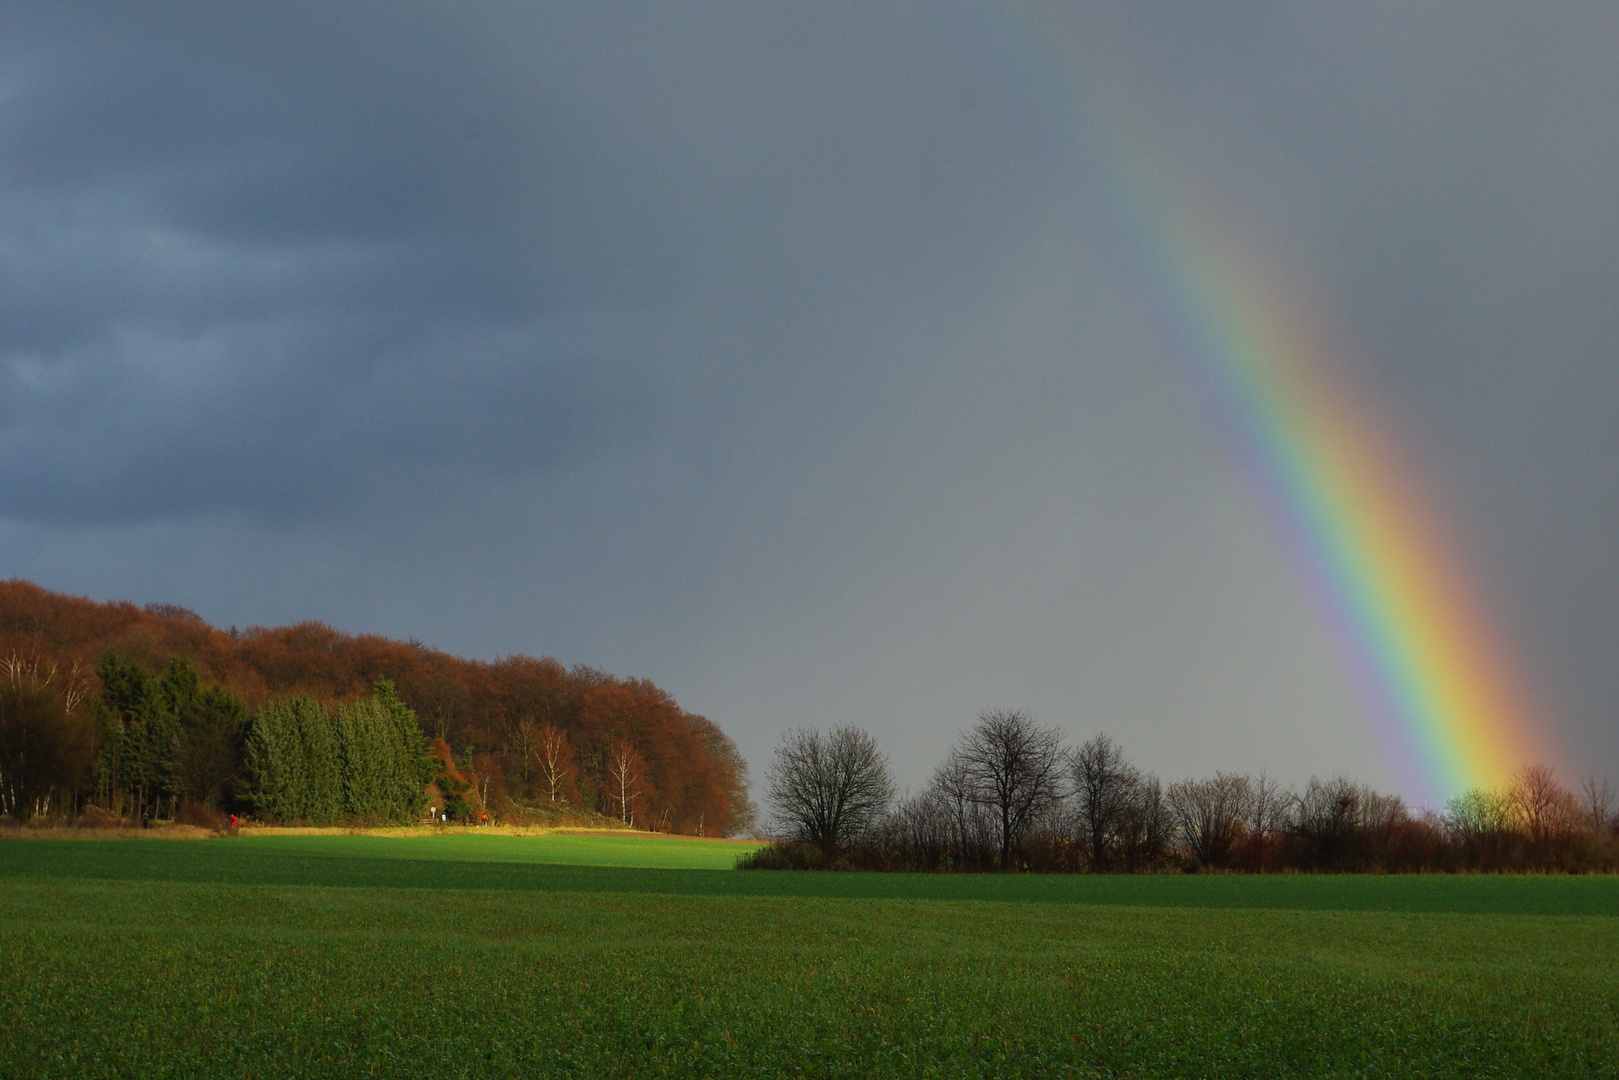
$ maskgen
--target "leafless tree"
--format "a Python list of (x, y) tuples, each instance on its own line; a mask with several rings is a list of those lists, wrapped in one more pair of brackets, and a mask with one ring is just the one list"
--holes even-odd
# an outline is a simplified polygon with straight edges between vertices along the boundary
[(469, 695), (466, 689), (453, 681), (440, 677), (434, 677), (424, 686), (420, 687), (412, 697), (412, 702), (418, 713), (426, 722), (427, 728), (436, 738), (447, 739), (461, 717), (465, 715)]
[(1588, 828), (1598, 833), (1607, 830), (1613, 818), (1614, 796), (1606, 777), (1599, 779), (1593, 775), (1588, 775), (1582, 784), (1581, 799), (1583, 813)]
[(54, 687), (59, 693), (67, 712), (72, 713), (87, 699), (89, 690), (88, 672), (80, 660), (74, 660), (64, 672), (54, 660), (42, 660), (37, 656), (25, 657), (14, 650), (0, 661), (0, 679), (12, 687), (31, 685)]
[(776, 816), (792, 840), (818, 845), (829, 860), (839, 846), (867, 834), (880, 820), (895, 796), (887, 759), (869, 733), (851, 726), (838, 726), (825, 735), (814, 729), (798, 729), (785, 734), (767, 776), (768, 796)]
[(1374, 832), (1391, 829), (1410, 820), (1410, 813), (1403, 799), (1397, 795), (1379, 793), (1369, 786), (1362, 786), (1359, 792), (1357, 826)]
[(1574, 799), (1557, 782), (1550, 768), (1543, 765), (1531, 765), (1521, 769), (1510, 786), (1508, 793), (1531, 837), (1538, 843), (1557, 833), (1565, 831), (1573, 824)]
[(997, 825), (1000, 868), (1010, 869), (1012, 855), (1025, 833), (1056, 805), (1061, 796), (1062, 758), (1058, 731), (1038, 725), (1028, 713), (1020, 710), (984, 710), (979, 714), (978, 723), (965, 733), (957, 750), (971, 781), (974, 801), (987, 808)]
[(1252, 801), (1252, 785), (1247, 776), (1217, 772), (1212, 779), (1185, 781), (1171, 785), (1166, 796), (1170, 811), (1186, 845), (1198, 861), (1206, 865), (1219, 866), (1228, 862), (1244, 833)]
[(1252, 798), (1248, 824), (1249, 831), (1254, 836), (1262, 839), (1267, 838), (1279, 831), (1284, 826), (1288, 798), (1277, 781), (1269, 776), (1262, 770), (1252, 784)]
[(1092, 867), (1105, 868), (1110, 864), (1121, 839), (1119, 832), (1136, 801), (1141, 778), (1139, 772), (1124, 759), (1120, 748), (1106, 733), (1097, 735), (1079, 747), (1072, 755), (1070, 763), (1082, 842)]
[(550, 802), (557, 805), (566, 804), (566, 792), (574, 771), (564, 733), (554, 725), (546, 724), (537, 729), (534, 750), (538, 760), (540, 781), (545, 787)]
[(1399, 795), (1381, 793), (1368, 785), (1360, 788), (1357, 834), (1350, 855), (1358, 865), (1347, 865), (1344, 869), (1395, 868), (1412, 857), (1401, 839), (1412, 818), (1408, 807)]
[(929, 784), (930, 803), (946, 820), (946, 845), (956, 859), (964, 863), (976, 862), (986, 847), (990, 847), (984, 807), (976, 800), (974, 780), (968, 765), (957, 750), (952, 750), (936, 770)]
[(633, 824), (635, 806), (640, 797), (641, 765), (640, 756), (627, 740), (620, 738), (613, 745), (606, 760), (606, 774), (608, 782), (608, 796), (611, 804), (616, 804), (618, 815), (625, 824)]
[(1117, 855), (1127, 869), (1135, 869), (1151, 866), (1159, 861), (1167, 851), (1173, 829), (1160, 780), (1155, 775), (1143, 774), (1138, 776), (1128, 801), (1114, 828), (1117, 846)]
[(56, 796), (74, 797), (72, 793), (89, 789), (94, 744), (88, 721), (67, 709), (64, 694), (54, 683), (55, 666), (44, 672), (15, 665), (7, 668), (0, 682), (0, 813), (25, 821), (36, 814), (51, 814), (60, 803)]
[(1293, 804), (1290, 826), (1302, 841), (1316, 865), (1329, 865), (1341, 858), (1359, 826), (1361, 806), (1361, 788), (1346, 776), (1338, 775), (1324, 781), (1312, 776)]
[(508, 721), (506, 725), (506, 741), (511, 750), (518, 758), (523, 789), (526, 794), (528, 788), (531, 768), (536, 759), (540, 727), (530, 715), (524, 714), (514, 721)]
[(887, 819), (882, 842), (889, 849), (909, 853), (925, 868), (937, 867), (951, 846), (950, 812), (943, 804), (941, 794), (931, 786), (922, 793), (901, 798)]

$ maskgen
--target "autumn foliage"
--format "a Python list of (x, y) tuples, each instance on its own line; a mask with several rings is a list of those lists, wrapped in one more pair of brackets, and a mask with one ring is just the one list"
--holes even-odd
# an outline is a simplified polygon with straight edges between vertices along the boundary
[(459, 658), (415, 642), (346, 634), (318, 621), (277, 628), (217, 629), (183, 607), (105, 603), (54, 593), (24, 580), (0, 581), (0, 654), (86, 674), (80, 695), (93, 701), (102, 693), (94, 668), (109, 649), (155, 673), (165, 671), (174, 657), (188, 660), (203, 681), (223, 687), (254, 712), (270, 701), (298, 696), (337, 706), (370, 698), (378, 679), (390, 680), (444, 763), (476, 793), (476, 804), (507, 816), (561, 808), (610, 815), (641, 828), (719, 836), (749, 827), (752, 820), (743, 764), (730, 738), (707, 718), (687, 712), (665, 691), (645, 680), (619, 678), (585, 666), (565, 668), (554, 659), (513, 655), (489, 662)]

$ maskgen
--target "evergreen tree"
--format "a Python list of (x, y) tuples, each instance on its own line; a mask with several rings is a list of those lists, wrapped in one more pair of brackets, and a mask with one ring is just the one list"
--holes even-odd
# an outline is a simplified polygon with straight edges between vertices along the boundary
[(305, 772), (304, 811), (302, 816), (313, 824), (329, 825), (338, 823), (343, 818), (343, 798), (341, 768), (338, 744), (332, 718), (325, 706), (310, 699), (297, 699), (304, 704), (297, 712), (297, 729)]
[(282, 699), (265, 703), (255, 713), (244, 741), (244, 771), (246, 782), (246, 800), (255, 816), (268, 820), (289, 821), (301, 818), (307, 781), (301, 745), (298, 734), (298, 712), (302, 699)]
[(178, 730), (175, 754), (175, 777), (183, 794), (214, 810), (232, 801), (240, 778), (246, 710), (241, 701), (218, 685), (202, 685), (178, 710)]
[(335, 725), (342, 770), (341, 778), (345, 817), (366, 819), (378, 823), (397, 819), (397, 786), (396, 779), (400, 750), (391, 720), (374, 698), (342, 705), (338, 710)]
[(431, 765), (413, 712), (398, 699), (391, 684), (380, 680), (372, 697), (340, 706), (333, 717), (321, 703), (304, 697), (269, 701), (256, 712), (245, 739), (244, 762), (245, 794), (255, 814), (267, 819), (328, 824), (355, 817), (377, 823), (411, 821), (420, 811)]
[(378, 679), (374, 685), (373, 699), (389, 721), (396, 754), (394, 758), (392, 782), (394, 789), (389, 798), (395, 815), (402, 821), (414, 820), (422, 811), (426, 786), (434, 778), (436, 759), (428, 752), (427, 743), (414, 711), (399, 698), (394, 683), (387, 679)]
[(343, 815), (343, 798), (337, 740), (330, 715), (320, 702), (300, 696), (268, 702), (256, 712), (245, 739), (244, 764), (247, 800), (258, 817), (282, 822), (305, 821), (317, 824), (335, 824)]
[[(178, 728), (172, 702), (176, 693), (185, 693), (187, 681), (183, 672), (165, 682), (137, 662), (124, 662), (113, 649), (106, 651), (96, 669), (103, 688), (98, 714), (105, 731), (101, 763), (102, 783), (108, 790), (129, 794), (135, 814), (157, 811), (161, 797), (174, 795), (174, 753)], [(178, 661), (195, 681), (188, 661)]]
[(178, 717), (183, 711), (194, 703), (204, 687), (201, 680), (190, 660), (182, 657), (171, 657), (164, 675), (157, 681), (156, 693), (163, 707), (170, 715)]
[(104, 690), (93, 711), (102, 728), (99, 770), (104, 796), (127, 793), (134, 813), (155, 812), (160, 799), (167, 796), (171, 810), (179, 797), (192, 798), (213, 809), (228, 799), (240, 771), (245, 707), (238, 699), (217, 685), (204, 683), (188, 658), (172, 657), (161, 678), (137, 662), (123, 660), (110, 649), (96, 667)]

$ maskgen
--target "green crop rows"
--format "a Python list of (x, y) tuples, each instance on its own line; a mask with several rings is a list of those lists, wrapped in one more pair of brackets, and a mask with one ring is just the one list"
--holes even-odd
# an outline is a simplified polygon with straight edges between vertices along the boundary
[(1619, 1076), (1619, 878), (920, 877), (727, 871), (736, 847), (626, 838), (460, 836), (402, 838), (323, 836), (197, 841), (0, 841), (0, 1072), (7, 1076), (1113, 1076)]

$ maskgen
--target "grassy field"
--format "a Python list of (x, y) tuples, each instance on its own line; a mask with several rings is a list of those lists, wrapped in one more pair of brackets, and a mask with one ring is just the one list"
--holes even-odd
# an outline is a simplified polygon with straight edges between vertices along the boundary
[(0, 842), (0, 1073), (9, 1076), (1133, 1076), (1619, 1076), (1619, 878), (954, 877), (725, 871), (741, 846), (632, 837), (457, 835), (403, 839), (361, 836), (249, 837), (189, 842), (149, 840)]

